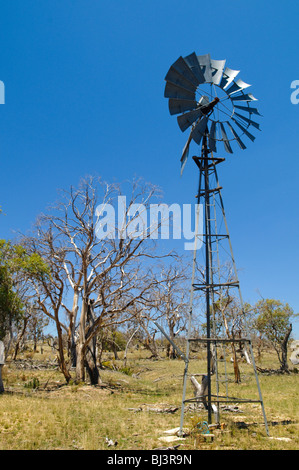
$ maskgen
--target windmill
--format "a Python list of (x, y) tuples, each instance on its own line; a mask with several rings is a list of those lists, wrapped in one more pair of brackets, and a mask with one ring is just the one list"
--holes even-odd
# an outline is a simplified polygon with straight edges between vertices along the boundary
[[(246, 314), (236, 268), (218, 176), (217, 165), (226, 160), (222, 156), (216, 158), (215, 154), (223, 151), (232, 155), (235, 146), (242, 150), (246, 149), (245, 139), (255, 140), (252, 129), (260, 130), (259, 123), (254, 120), (261, 114), (253, 104), (257, 99), (247, 90), (250, 86), (238, 77), (239, 71), (228, 68), (225, 60), (213, 60), (209, 54), (199, 56), (195, 52), (185, 57), (179, 57), (171, 66), (165, 78), (166, 82), (164, 95), (168, 100), (170, 114), (177, 116), (178, 125), (182, 132), (189, 130), (189, 135), (181, 157), (181, 174), (185, 167), (192, 142), (198, 145), (199, 155), (192, 157), (199, 171), (199, 180), (197, 196), (198, 205), (202, 202), (204, 209), (204, 229), (202, 234), (196, 233), (196, 237), (202, 239), (205, 271), (201, 280), (196, 279), (196, 264), (197, 252), (195, 247), (193, 260), (186, 353), (179, 352), (185, 363), (180, 431), (182, 432), (184, 417), (184, 407), (187, 402), (197, 402), (200, 397), (205, 404), (208, 414), (208, 424), (212, 423), (212, 412), (215, 416), (215, 420), (219, 422), (220, 410), (223, 403), (260, 403), (267, 434), (269, 433), (262, 395), (253, 354), (252, 344), (246, 320)], [(236, 349), (243, 352), (249, 364), (253, 367), (258, 393), (258, 399), (239, 399), (228, 395), (228, 378), (226, 368), (226, 349), (231, 346), (236, 383), (240, 380)], [(191, 342), (200, 342), (206, 346), (207, 371), (203, 376), (202, 386), (198, 384), (196, 398), (186, 399), (186, 389), (189, 363), (190, 347)], [(191, 337), (194, 293), (201, 290), (205, 299), (206, 333), (203, 337)], [(230, 277), (223, 276), (220, 252), (224, 240), (228, 244), (229, 262), (233, 268)], [(238, 307), (234, 306), (235, 298), (232, 289), (238, 294), (239, 300)], [(216, 377), (215, 388), (217, 392), (212, 393), (212, 375)], [(220, 356), (224, 362), (225, 372), (220, 371)], [(226, 389), (225, 397), (220, 394), (224, 381)], [(220, 377), (225, 373), (225, 381)], [(169, 339), (160, 326), (161, 331)], [(191, 377), (193, 385), (195, 379)]]

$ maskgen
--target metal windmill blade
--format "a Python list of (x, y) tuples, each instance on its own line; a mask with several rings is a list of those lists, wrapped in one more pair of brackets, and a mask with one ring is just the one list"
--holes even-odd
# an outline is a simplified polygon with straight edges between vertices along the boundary
[(184, 147), (181, 158), (181, 175), (182, 175), (187, 159), (189, 155), (189, 149), (192, 138), (192, 133), (190, 133), (190, 135)]
[(244, 128), (240, 122), (239, 122), (234, 118), (232, 118), (235, 123), (249, 139), (253, 141), (255, 140), (255, 136), (254, 136), (250, 133), (249, 132), (246, 128)]
[(217, 139), (216, 137), (217, 133), (217, 124), (214, 120), (211, 125), (210, 131), (209, 134), (209, 146), (211, 151), (216, 153), (217, 151), (216, 143)]
[(197, 103), (195, 100), (177, 99), (171, 98), (173, 99), (169, 99), (169, 111), (171, 115), (180, 114), (185, 112), (191, 110), (195, 109), (197, 107)]
[(185, 61), (183, 57), (179, 57), (179, 59), (171, 66), (176, 70), (183, 76), (197, 87), (200, 82), (197, 77), (193, 72), (186, 61)]
[(204, 116), (201, 120), (197, 122), (192, 131), (191, 135), (194, 141), (199, 145), (206, 131), (207, 127), (208, 117), (206, 116)]
[(202, 112), (200, 108), (198, 108), (194, 110), (187, 113), (185, 113), (178, 117), (177, 119), (179, 126), (182, 131), (183, 132), (195, 122), (198, 118), (203, 116)]
[(235, 107), (236, 108), (240, 110), (244, 111), (250, 114), (254, 114), (258, 115), (262, 116), (261, 115), (258, 110), (257, 108), (251, 108), (249, 105), (245, 106), (234, 105)]
[(172, 66), (169, 70), (165, 78), (168, 82), (172, 83), (188, 90), (192, 92), (196, 91), (197, 86), (195, 85), (180, 73)]
[(206, 84), (212, 82), (212, 71), (210, 54), (206, 54), (206, 55), (197, 56), (197, 58), (204, 76)]
[(230, 84), (239, 73), (241, 71), (235, 70), (233, 70), (227, 67), (224, 71), (222, 79), (220, 83), (220, 87), (224, 89)]
[(235, 95), (231, 96), (231, 100), (234, 101), (248, 101), (246, 102), (252, 101), (256, 101), (257, 99), (251, 94), (246, 94), (242, 93), (241, 95)]
[(196, 54), (193, 51), (193, 53), (186, 57), (184, 59), (187, 64), (192, 72), (197, 78), (199, 83), (200, 84), (205, 82), (205, 78), (204, 76), (200, 65)]
[(224, 125), (221, 121), (220, 125), (223, 141), (226, 152), (231, 153), (233, 153), (227, 136), (226, 131), (224, 127)]
[[(181, 159), (182, 171), (186, 163), (192, 141), (201, 146), (204, 135), (211, 152), (215, 153), (223, 148), (229, 154), (233, 153), (233, 146), (235, 141), (241, 150), (247, 149), (243, 140), (244, 136), (254, 142), (255, 136), (247, 129), (252, 128), (260, 130), (259, 123), (252, 119), (252, 115), (261, 116), (257, 108), (251, 106), (251, 102), (257, 100), (251, 93), (247, 93), (247, 89), (251, 86), (238, 77), (240, 71), (232, 69), (226, 66), (226, 61), (211, 59), (210, 54), (198, 55), (194, 52), (184, 57), (180, 56), (170, 67), (165, 77), (166, 82), (164, 96), (169, 99), (169, 111), (171, 115), (176, 115), (179, 127), (182, 132), (190, 129), (189, 137), (184, 147)], [(208, 86), (208, 92), (203, 88)], [(217, 145), (222, 142), (223, 146)]]
[(235, 116), (238, 116), (242, 120), (249, 125), (251, 125), (259, 130), (260, 130), (259, 123), (257, 123), (254, 121), (253, 121), (245, 116), (242, 115), (236, 112), (235, 111)]
[(242, 150), (246, 149), (246, 147), (244, 143), (243, 143), (241, 139), (238, 135), (235, 130), (229, 122), (227, 124), (230, 129), (230, 130), (232, 133), (238, 144)]
[(250, 85), (244, 82), (240, 79), (235, 82), (233, 82), (233, 83), (230, 87), (226, 88), (226, 92), (230, 95), (231, 95), (244, 89), (252, 85)]
[(221, 81), (223, 74), (224, 68), (226, 61), (227, 60), (215, 60), (211, 59), (212, 77), (212, 83), (216, 85), (219, 85)]
[(174, 84), (170, 82), (167, 82), (164, 95), (167, 98), (171, 98), (187, 100), (195, 100), (195, 92), (193, 92), (182, 87)]

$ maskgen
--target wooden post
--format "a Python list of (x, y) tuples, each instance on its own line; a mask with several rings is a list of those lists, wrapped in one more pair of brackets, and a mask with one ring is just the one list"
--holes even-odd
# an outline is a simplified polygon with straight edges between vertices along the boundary
[(4, 388), (2, 378), (2, 368), (5, 362), (4, 351), (4, 344), (1, 340), (0, 343), (0, 393), (2, 393), (4, 392)]

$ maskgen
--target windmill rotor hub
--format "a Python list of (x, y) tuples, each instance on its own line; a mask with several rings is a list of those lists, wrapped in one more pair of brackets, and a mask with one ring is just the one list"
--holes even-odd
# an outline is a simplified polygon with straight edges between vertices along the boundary
[(204, 115), (206, 115), (210, 113), (220, 100), (218, 97), (214, 97), (216, 98), (208, 104), (201, 107), (201, 110)]

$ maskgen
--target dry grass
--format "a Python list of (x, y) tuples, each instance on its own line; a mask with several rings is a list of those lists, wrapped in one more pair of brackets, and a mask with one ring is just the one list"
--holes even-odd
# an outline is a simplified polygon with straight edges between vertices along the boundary
[[(129, 358), (128, 369), (124, 371), (104, 369), (101, 375), (106, 387), (93, 387), (86, 385), (65, 385), (62, 375), (57, 370), (20, 370), (9, 364), (5, 366), (3, 375), (6, 392), (0, 396), (0, 450), (61, 449), (103, 450), (108, 449), (152, 449), (166, 446), (159, 439), (165, 431), (179, 426), (182, 394), (182, 377), (184, 365), (180, 360), (149, 360), (144, 352), (132, 354)], [(238, 412), (222, 411), (221, 416), (222, 429), (213, 430), (214, 437), (213, 441), (204, 439), (198, 429), (197, 425), (208, 418), (204, 409), (185, 412), (184, 427), (192, 432), (179, 444), (182, 450), (204, 449), (299, 450), (298, 374), (293, 373), (289, 375), (259, 375), (267, 416), (270, 426), (270, 439), (266, 434), (260, 405), (254, 403), (238, 404)], [(241, 398), (257, 398), (257, 389), (252, 367), (242, 363), (242, 384), (234, 385), (231, 370), (229, 377), (229, 395)], [(190, 362), (189, 373), (200, 373), (205, 371), (204, 361), (197, 357)], [(163, 408), (176, 407), (177, 411), (173, 413), (163, 413), (147, 410), (156, 406)], [(275, 367), (275, 356), (267, 355), (260, 367)], [(106, 437), (117, 442), (117, 447), (107, 447)], [(189, 382), (186, 397), (191, 398), (193, 393)], [(122, 368), (122, 361), (116, 361), (113, 366)], [(220, 388), (220, 394), (225, 394), (225, 384)], [(111, 356), (106, 358), (112, 363)], [(283, 441), (277, 438), (288, 438)]]

